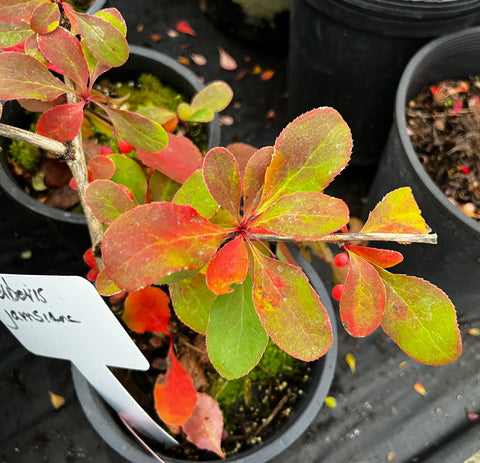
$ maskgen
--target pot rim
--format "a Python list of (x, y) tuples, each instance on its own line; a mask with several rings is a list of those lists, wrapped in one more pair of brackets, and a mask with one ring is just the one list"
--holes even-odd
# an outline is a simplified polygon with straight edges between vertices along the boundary
[[(273, 436), (263, 444), (227, 459), (226, 461), (246, 463), (259, 463), (268, 461), (277, 456), (295, 442), (305, 432), (319, 412), (329, 391), (335, 371), (338, 351), (337, 328), (335, 312), (328, 292), (320, 277), (309, 262), (293, 246), (289, 246), (290, 251), (301, 266), (308, 277), (311, 284), (319, 296), (326, 309), (330, 319), (334, 341), (332, 346), (325, 356), (314, 363), (322, 370), (313, 378), (317, 378), (316, 385), (312, 384), (313, 394), (309, 401), (296, 414), (296, 420), (290, 420), (281, 434)], [(115, 450), (136, 463), (158, 463), (158, 459), (146, 453), (125, 429), (120, 428), (114, 413), (72, 363), (72, 373), (75, 389), (83, 411), (98, 434)], [(165, 463), (184, 462), (190, 461), (161, 455)], [(204, 463), (217, 463), (219, 459), (202, 461)], [(113, 432), (107, 427), (115, 426)]]
[[(395, 122), (395, 128), (397, 131), (407, 158), (411, 166), (420, 180), (443, 208), (453, 215), (466, 226), (470, 228), (476, 233), (480, 233), (480, 223), (473, 218), (468, 216), (452, 203), (448, 199), (444, 192), (436, 185), (424, 168), (419, 159), (407, 133), (407, 122), (405, 110), (408, 101), (411, 97), (410, 92), (412, 86), (412, 82), (415, 78), (418, 67), (428, 57), (433, 57), (443, 49), (448, 50), (463, 42), (471, 37), (475, 37), (478, 44), (476, 47), (480, 51), (480, 26), (478, 26), (438, 38), (429, 42), (425, 45), (411, 58), (402, 75), (399, 83), (395, 99), (395, 110), (394, 114)], [(422, 85), (428, 85), (435, 82), (422, 82)]]

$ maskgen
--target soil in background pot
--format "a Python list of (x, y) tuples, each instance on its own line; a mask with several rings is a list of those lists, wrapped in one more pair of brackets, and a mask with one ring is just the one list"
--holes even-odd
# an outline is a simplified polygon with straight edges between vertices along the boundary
[(467, 215), (480, 221), (480, 76), (473, 76), (463, 80), (445, 80), (425, 88), (409, 102), (406, 111), (408, 130), (412, 144), (425, 169), (433, 180), (447, 196), (452, 203), (456, 205)]

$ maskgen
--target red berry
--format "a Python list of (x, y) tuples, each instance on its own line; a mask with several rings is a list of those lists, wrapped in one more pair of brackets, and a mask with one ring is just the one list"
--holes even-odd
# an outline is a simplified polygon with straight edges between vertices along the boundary
[(86, 276), (87, 280), (91, 282), (95, 282), (97, 280), (99, 273), (98, 269), (97, 268), (93, 268), (89, 270)]
[(334, 300), (340, 301), (344, 289), (344, 285), (342, 284), (338, 284), (333, 288), (332, 292), (332, 296)]
[(112, 154), (113, 152), (113, 151), (109, 146), (103, 145), (100, 148), (100, 155), (105, 155)]
[(123, 140), (120, 140), (119, 144), (118, 144), (120, 152), (124, 154), (127, 154), (131, 152), (133, 148), (133, 146), (129, 143), (126, 141), (122, 139)]
[(77, 186), (76, 182), (74, 178), (72, 178), (69, 183), (69, 185), (72, 189), (76, 190), (78, 189)]
[(349, 258), (347, 253), (345, 252), (344, 252), (337, 254), (334, 258), (334, 264), (339, 267), (343, 267), (347, 265), (349, 261)]
[(470, 173), (470, 168), (467, 166), (462, 166), (461, 169), (462, 173), (466, 174)]
[(91, 268), (93, 269), (97, 269), (98, 268), (97, 263), (94, 256), (93, 257), (93, 252), (92, 248), (90, 248), (84, 253), (83, 258), (84, 262)]

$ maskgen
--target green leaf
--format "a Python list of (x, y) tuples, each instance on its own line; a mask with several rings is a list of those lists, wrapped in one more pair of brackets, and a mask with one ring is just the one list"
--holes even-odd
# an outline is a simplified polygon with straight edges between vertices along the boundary
[(2, 48), (11, 47), (19, 44), (29, 36), (33, 34), (33, 32), (29, 26), (29, 24), (25, 22), (15, 22), (17, 23), (5, 22), (0, 20), (0, 47)]
[(242, 236), (237, 236), (236, 238), (228, 242), (219, 249), (208, 265), (206, 273), (206, 281), (209, 288), (214, 294), (219, 295), (229, 293), (233, 291), (232, 284), (241, 284), (245, 279), (247, 275), (249, 263), (248, 252)]
[(33, 30), (39, 34), (48, 34), (54, 31), (59, 25), (61, 16), (59, 8), (56, 3), (41, 3), (34, 11), (30, 21), (30, 26)]
[(423, 363), (431, 365), (441, 365), (453, 362), (461, 355), (462, 349), (460, 333), (458, 328), (454, 306), (444, 292), (429, 282), (416, 277), (403, 275), (395, 275), (378, 268), (386, 289), (386, 301), (382, 325), (385, 332), (412, 358)]
[(113, 67), (119, 67), (127, 61), (129, 54), (129, 47), (123, 32), (109, 22), (99, 17), (91, 15), (78, 13), (74, 13), (75, 22), (79, 32), (89, 49), (98, 60), (107, 65)]
[(376, 206), (369, 216), (361, 231), (364, 233), (391, 233), (422, 234), (427, 233), (431, 230), (425, 222), (421, 215), (421, 212), (412, 194), (411, 188), (407, 187), (403, 187), (395, 190), (387, 194)]
[(249, 275), (242, 285), (236, 285), (233, 292), (219, 296), (213, 301), (210, 312), (210, 319), (207, 330), (207, 349), (209, 358), (213, 365), (222, 376), (229, 380), (235, 379), (245, 375), (255, 367), (262, 357), (268, 342), (268, 336), (263, 327), (255, 310), (252, 298), (252, 281)]
[(121, 154), (112, 154), (107, 156), (115, 163), (115, 173), (110, 179), (114, 182), (125, 186), (132, 192), (135, 203), (138, 205), (144, 204), (146, 200), (147, 186), (147, 181), (144, 172), (137, 162)]
[(161, 125), (139, 114), (133, 112), (113, 108), (109, 106), (98, 104), (109, 116), (116, 130), (122, 138), (136, 147), (141, 150), (156, 152), (164, 150), (168, 143), (168, 137), (166, 132)]
[(190, 205), (201, 215), (210, 219), (220, 207), (214, 199), (208, 190), (204, 182), (202, 170), (200, 169), (191, 175), (174, 196), (173, 202), (177, 204)]
[(226, 148), (218, 147), (210, 150), (205, 157), (203, 167), (203, 176), (208, 189), (213, 197), (219, 205), (235, 217), (238, 217), (239, 213), (242, 195), (242, 185), (240, 176), (238, 163), (233, 155)]
[(48, 34), (38, 36), (38, 46), (44, 57), (56, 66), (64, 74), (78, 84), (81, 90), (85, 91), (87, 87), (89, 75), (88, 66), (84, 56), (80, 42), (73, 34), (58, 26), (56, 30)]
[(24, 20), (29, 20), (35, 9), (39, 5), (45, 2), (45, 0), (2, 0), (0, 7), (0, 19), (4, 21), (11, 22), (18, 22)]
[(349, 217), (349, 209), (342, 200), (328, 196), (322, 193), (313, 191), (314, 192), (298, 192), (281, 198), (266, 210), (260, 214), (250, 227), (251, 233), (264, 234), (272, 234), (287, 237), (291, 237), (299, 241), (314, 241), (329, 233), (332, 233), (348, 223)]
[(266, 331), (276, 345), (292, 356), (305, 361), (309, 361), (317, 359), (326, 353), (332, 345), (333, 339), (329, 317), (318, 296), (309, 283), (301, 268), (267, 257), (256, 251), (252, 250), (254, 261), (253, 301), (258, 315)]
[(267, 146), (255, 152), (249, 160), (246, 166), (244, 178), (244, 217), (249, 218), (255, 215), (256, 210), (261, 201), (263, 190), (266, 170), (271, 162), (274, 148), (270, 146)]
[(191, 102), (191, 107), (194, 113), (204, 108), (210, 109), (214, 112), (219, 112), (226, 108), (230, 103), (233, 97), (233, 91), (227, 83), (223, 81), (214, 81), (207, 85), (194, 96)]
[[(159, 171), (155, 170), (150, 179), (150, 193), (151, 201), (172, 201), (175, 195), (181, 186), (181, 184), (173, 180)], [(201, 214), (205, 216), (205, 214)]]
[(137, 109), (138, 113), (156, 122), (161, 125), (165, 124), (167, 122), (176, 117), (176, 113), (171, 111), (167, 109), (156, 106), (147, 106), (149, 107), (144, 107)]
[(331, 108), (324, 107), (315, 109), (302, 115), (289, 124), (281, 133), (275, 142), (275, 151), (271, 163), (266, 171), (265, 184), (260, 211), (264, 210), (278, 198), (299, 191), (322, 191), (332, 180), (348, 163), (352, 146), (352, 140), (349, 128), (338, 112)]
[(374, 267), (362, 258), (349, 251), (349, 265), (343, 291), (340, 302), (340, 314), (342, 322), (347, 332), (353, 336), (358, 337), (363, 337), (368, 335), (377, 329), (382, 319), (385, 303), (385, 289), (382, 280)]
[(166, 139), (168, 140), (168, 145), (160, 151), (137, 149), (137, 153), (143, 164), (154, 169), (158, 170), (179, 183), (183, 183), (197, 170), (201, 168), (203, 162), (203, 158), (202, 154), (196, 145), (189, 139), (183, 136), (177, 136), (173, 134), (165, 132)]
[(193, 330), (202, 334), (206, 333), (208, 324), (211, 305), (216, 296), (209, 290), (206, 284), (204, 273), (198, 273), (195, 275), (169, 284), (170, 295), (175, 312), (182, 322)]
[(183, 121), (194, 122), (200, 122), (204, 123), (212, 121), (215, 117), (215, 113), (211, 109), (205, 108), (198, 109), (197, 111), (193, 111), (188, 103), (183, 102), (178, 105), (177, 110), (177, 114), (179, 119)]
[(115, 285), (115, 284), (108, 276), (105, 269), (102, 269), (99, 274), (95, 283), (95, 286), (99, 294), (103, 296), (110, 296), (118, 293), (123, 291)]
[(137, 207), (127, 212), (112, 223), (105, 234), (102, 246), (102, 256), (109, 276), (121, 289), (132, 290), (154, 283), (164, 277), (178, 271), (199, 269), (207, 263), (215, 253), (229, 230), (215, 225), (199, 215), (192, 207), (163, 202), (159, 203), (155, 202)]
[(134, 202), (121, 186), (109, 180), (104, 179), (102, 180), (96, 180), (89, 184), (86, 190), (85, 196), (85, 200), (88, 206), (96, 218), (105, 224), (109, 224), (125, 212), (135, 207)]
[(38, 99), (44, 101), (51, 101), (71, 90), (62, 82), (53, 76), (47, 68), (37, 60), (31, 56), (19, 53), (9, 52), (0, 53), (0, 99), (4, 100), (25, 99)]
[(95, 13), (94, 16), (98, 17), (108, 22), (118, 29), (126, 37), (127, 28), (125, 20), (117, 8), (105, 8)]

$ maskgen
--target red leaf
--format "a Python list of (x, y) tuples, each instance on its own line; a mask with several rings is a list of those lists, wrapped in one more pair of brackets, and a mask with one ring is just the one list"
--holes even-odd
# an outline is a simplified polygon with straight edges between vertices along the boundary
[(28, 20), (32, 14), (34, 10), (39, 4), (43, 3), (44, 0), (27, 0), (21, 2), (17, 0), (2, 0), (0, 7), (0, 19), (4, 21), (11, 22), (17, 22), (23, 20)]
[(168, 323), (170, 318), (169, 299), (168, 295), (161, 289), (153, 286), (149, 286), (139, 290), (129, 293), (125, 301), (124, 310), (122, 317), (123, 320), (131, 330), (137, 333), (144, 333), (145, 331), (158, 332), (169, 334)]
[(88, 81), (89, 73), (88, 66), (79, 41), (73, 34), (60, 27), (48, 34), (38, 36), (38, 46), (45, 58), (49, 60), (61, 74), (64, 74), (78, 84), (81, 90), (85, 91)]
[(379, 266), (383, 268), (389, 268), (394, 266), (398, 264), (403, 261), (403, 255), (396, 251), (380, 249), (376, 248), (372, 248), (364, 246), (359, 246), (349, 245), (344, 248), (350, 251), (361, 257), (371, 263)]
[(381, 278), (373, 266), (360, 257), (349, 251), (350, 258), (348, 271), (343, 290), (340, 302), (340, 315), (345, 328), (352, 336), (361, 337), (371, 334), (379, 325), (382, 319), (385, 303), (385, 289)]
[(178, 22), (176, 26), (176, 30), (181, 33), (193, 36), (197, 36), (195, 31), (191, 26), (188, 21), (184, 20), (182, 20)]
[(53, 32), (59, 25), (61, 14), (58, 5), (53, 3), (41, 3), (34, 11), (32, 17), (30, 21), (30, 25), (31, 29), (40, 34), (47, 34)]
[(72, 141), (79, 132), (81, 128), (83, 117), (83, 109), (86, 102), (82, 101), (79, 103), (71, 104), (67, 104), (55, 107), (48, 110), (39, 118), (37, 125), (37, 132), (41, 135), (52, 138), (61, 142)]
[(88, 163), (88, 168), (89, 172), (91, 172), (93, 179), (110, 179), (114, 175), (115, 171), (115, 163), (109, 158), (105, 156), (101, 155), (97, 155), (90, 159)]
[(234, 217), (238, 217), (242, 194), (242, 185), (239, 170), (239, 166), (233, 154), (223, 147), (217, 147), (209, 151), (205, 157), (203, 165), (203, 174), (205, 182), (210, 193), (220, 206), (227, 211)]
[(137, 153), (141, 161), (147, 166), (158, 170), (172, 179), (180, 183), (184, 183), (194, 172), (202, 167), (203, 157), (197, 146), (188, 138), (168, 133), (168, 145), (164, 150), (157, 152), (144, 151), (137, 148)]
[(233, 291), (231, 285), (236, 283), (239, 284), (245, 280), (247, 274), (249, 261), (247, 249), (242, 236), (238, 237), (224, 245), (217, 253), (212, 260), (209, 265), (206, 272), (206, 279), (207, 285), (212, 292), (217, 295), (226, 294)]
[(194, 388), (192, 379), (182, 365), (175, 356), (171, 345), (169, 353), (170, 365), (165, 376), (157, 381), (153, 390), (155, 410), (162, 421), (169, 425), (184, 425), (193, 413), (197, 400), (197, 392)]
[(196, 406), (191, 417), (183, 426), (183, 431), (185, 432), (187, 439), (199, 448), (209, 450), (217, 454), (223, 459), (226, 459), (221, 448), (221, 440), (223, 432), (223, 415), (217, 402), (207, 394), (203, 393), (198, 393), (197, 402)]

